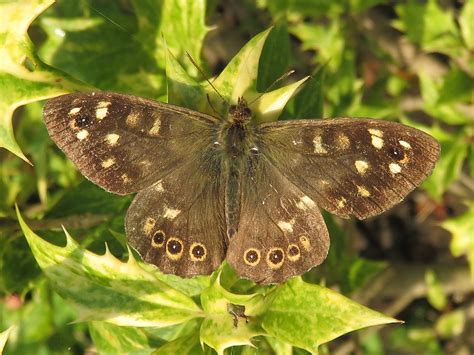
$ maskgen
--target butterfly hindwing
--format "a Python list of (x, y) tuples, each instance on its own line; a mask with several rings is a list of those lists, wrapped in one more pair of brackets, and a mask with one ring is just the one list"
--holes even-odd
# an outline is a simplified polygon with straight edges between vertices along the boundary
[(224, 205), (224, 183), (220, 169), (220, 161), (204, 154), (199, 154), (192, 160), (159, 181), (154, 185), (139, 192), (129, 208), (126, 219), (126, 232), (130, 245), (135, 248), (146, 262), (156, 265), (163, 272), (187, 277), (203, 274), (209, 274), (220, 265), (225, 256), (226, 247)]
[(212, 141), (215, 118), (198, 112), (129, 95), (103, 92), (92, 92), (88, 93), (77, 93), (60, 96), (49, 101), (44, 107), (44, 117), (50, 136), (75, 164), (85, 176), (95, 183), (109, 191), (121, 194), (139, 191), (151, 185), (187, 160), (194, 153), (202, 152)]
[(329, 237), (324, 221), (316, 204), (296, 186), (289, 181), (261, 155), (250, 157), (248, 166), (241, 182), (242, 201), (238, 231), (230, 240), (226, 258), (240, 276), (262, 284), (280, 283), (291, 277), (301, 274), (322, 262), (326, 257), (329, 246)]
[(361, 219), (381, 213), (399, 202), (431, 173), (439, 154), (439, 145), (435, 139), (419, 130), (400, 124), (378, 120), (360, 119), (331, 119), (327, 120), (300, 120), (279, 122), (261, 125), (259, 129), (262, 147), (261, 152), (274, 164), (277, 169), (321, 207), (334, 214), (345, 217), (353, 215)]

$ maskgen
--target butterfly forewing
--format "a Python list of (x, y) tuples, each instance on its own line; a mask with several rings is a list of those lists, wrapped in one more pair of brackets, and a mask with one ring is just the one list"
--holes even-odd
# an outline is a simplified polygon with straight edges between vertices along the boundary
[(264, 124), (259, 127), (262, 147), (261, 151), (279, 171), (321, 207), (337, 215), (345, 217), (353, 215), (361, 219), (381, 213), (399, 202), (431, 173), (439, 154), (439, 144), (430, 136), (416, 129), (400, 124), (378, 120), (358, 119), (331, 119), (327, 120), (299, 120)]
[(44, 117), (50, 136), (87, 178), (109, 191), (121, 194), (139, 191), (151, 185), (193, 156), (205, 150), (213, 140), (215, 118), (194, 111), (133, 96), (113, 93), (91, 92), (64, 95), (48, 101), (44, 109)]
[(262, 284), (280, 283), (293, 276), (299, 275), (322, 262), (326, 257), (329, 246), (329, 237), (324, 221), (318, 208), (314, 201), (293, 184), (274, 167), (268, 161), (264, 155), (257, 155), (250, 158), (241, 182), (242, 201), (239, 227), (236, 235), (231, 238), (227, 255), (227, 259), (237, 272), (239, 276), (250, 279)]

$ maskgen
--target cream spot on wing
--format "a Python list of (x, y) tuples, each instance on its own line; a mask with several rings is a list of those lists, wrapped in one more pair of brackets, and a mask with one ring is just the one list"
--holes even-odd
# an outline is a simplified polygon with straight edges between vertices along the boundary
[(284, 232), (292, 233), (293, 231), (293, 225), (295, 221), (294, 219), (293, 219), (288, 222), (284, 221), (279, 221), (278, 224), (279, 228)]
[(89, 134), (89, 132), (88, 131), (83, 129), (84, 130), (79, 131), (76, 135), (76, 137), (80, 140), (84, 140)]
[(338, 200), (337, 208), (338, 207), (340, 209), (344, 208), (346, 204), (347, 200), (343, 197), (342, 198)]
[(106, 140), (107, 144), (111, 145), (111, 146), (115, 145), (120, 137), (118, 134), (112, 133), (106, 135)]
[(140, 120), (140, 115), (139, 113), (135, 111), (131, 111), (127, 117), (126, 120), (126, 124), (133, 127), (137, 126)]
[(145, 222), (144, 227), (143, 225), (143, 230), (146, 235), (149, 235), (152, 231), (155, 225), (156, 221), (156, 220), (150, 217), (148, 217)]
[(357, 187), (358, 191), (358, 194), (363, 197), (369, 197), (371, 195), (369, 191), (363, 186), (358, 185)]
[(359, 174), (364, 175), (369, 167), (369, 164), (365, 161), (361, 160), (357, 160), (356, 162), (355, 160), (355, 165), (356, 169)]
[(382, 148), (384, 144), (384, 140), (381, 138), (377, 136), (373, 135), (371, 141), (372, 145), (377, 149), (381, 149)]
[(165, 207), (163, 217), (169, 219), (173, 220), (175, 218), (181, 213), (181, 210)]
[(405, 148), (407, 149), (411, 149), (412, 148), (410, 144), (407, 142), (403, 140), (399, 140), (399, 144)]
[(158, 182), (154, 184), (154, 189), (158, 192), (163, 192), (164, 190), (163, 185), (161, 180), (159, 181)]
[(299, 238), (299, 240), (304, 249), (307, 251), (311, 250), (311, 244), (308, 237), (304, 235), (301, 235)]
[(145, 159), (143, 160), (142, 160), (138, 163), (145, 169), (149, 168), (152, 164), (149, 160)]
[(159, 133), (161, 125), (161, 121), (160, 119), (156, 119), (153, 125), (149, 131), (149, 134), (153, 136), (155, 136), (159, 135)]
[(296, 207), (302, 210), (306, 210), (309, 208), (314, 208), (316, 205), (314, 201), (310, 198), (308, 196), (304, 196), (302, 197), (301, 197), (299, 202), (296, 203)]
[(81, 108), (82, 107), (74, 107), (76, 108), (72, 108), (69, 112), (69, 115), (74, 115), (80, 112)]
[(97, 104), (96, 109), (96, 118), (100, 120), (106, 117), (108, 112), (108, 106), (112, 103), (110, 102), (105, 101), (101, 101)]
[(327, 152), (327, 151), (322, 145), (322, 137), (318, 135), (316, 135), (313, 140), (314, 150), (315, 153), (320, 154), (326, 154)]
[(381, 130), (377, 129), (368, 129), (368, 132), (372, 135), (382, 138), (383, 136), (383, 132)]
[(384, 143), (383, 137), (383, 133), (381, 130), (377, 129), (368, 129), (368, 131), (371, 135), (371, 142), (373, 146), (377, 149), (381, 149), (383, 147)]
[(96, 110), (96, 118), (100, 120), (106, 117), (108, 112), (108, 108), (106, 106), (105, 108), (101, 108)]
[(390, 172), (394, 174), (396, 174), (400, 173), (402, 169), (401, 169), (400, 165), (399, 165), (395, 163), (390, 163), (389, 166)]
[(115, 160), (112, 158), (108, 158), (108, 159), (102, 162), (101, 166), (104, 168), (108, 168), (115, 164)]
[(338, 147), (342, 150), (347, 150), (350, 146), (350, 141), (346, 134), (340, 133), (337, 135), (337, 139), (336, 142)]
[(124, 183), (129, 183), (130, 181), (130, 179), (128, 175), (127, 174), (123, 174), (122, 173), (121, 178)]

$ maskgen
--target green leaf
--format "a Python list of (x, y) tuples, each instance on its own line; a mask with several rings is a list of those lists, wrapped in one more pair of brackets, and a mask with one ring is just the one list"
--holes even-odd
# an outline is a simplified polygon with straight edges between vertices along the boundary
[[(200, 334), (201, 341), (214, 349), (220, 354), (228, 347), (240, 345), (252, 345), (251, 338), (265, 333), (260, 326), (256, 316), (260, 314), (265, 307), (267, 302), (261, 294), (241, 295), (234, 294), (224, 289), (220, 284), (220, 274), (218, 274), (211, 286), (201, 293), (201, 303), (203, 308), (206, 313), (206, 317), (201, 325)], [(243, 306), (243, 310), (247, 320), (230, 313), (234, 306), (239, 306)]]
[[(258, 73), (257, 90), (261, 92), (266, 92), (270, 87), (284, 72), (287, 68), (290, 61), (290, 46), (288, 30), (285, 22), (282, 22), (271, 29), (263, 47), (259, 62)], [(274, 54), (278, 52), (278, 56)]]
[(249, 105), (252, 110), (255, 114), (256, 122), (269, 122), (276, 121), (280, 115), (287, 103), (297, 91), (300, 87), (309, 77), (306, 77), (294, 83), (261, 95), (254, 103)]
[(171, 341), (160, 347), (153, 352), (153, 355), (166, 355), (170, 354), (189, 355), (196, 355), (204, 353), (200, 343), (198, 333), (188, 336), (181, 337)]
[(166, 71), (168, 95), (168, 102), (177, 105), (202, 112), (208, 110), (205, 98), (205, 89), (193, 78), (189, 74), (172, 53), (169, 49), (166, 61)]
[(453, 255), (456, 256), (466, 255), (469, 263), (472, 277), (474, 278), (474, 202), (470, 202), (467, 204), (468, 210), (460, 216), (446, 220), (441, 225), (452, 234), (452, 239), (450, 247)]
[(421, 45), (426, 51), (437, 51), (451, 55), (460, 55), (460, 36), (454, 18), (453, 13), (448, 9), (441, 8), (436, 0), (430, 0), (425, 4), (414, 0), (410, 0), (408, 3), (395, 6), (400, 19), (393, 24), (399, 29), (405, 31), (410, 40)]
[(260, 57), (265, 41), (271, 30), (266, 30), (252, 38), (238, 53), (230, 62), (217, 78), (214, 80), (213, 84), (221, 94), (232, 103), (236, 103), (238, 98), (245, 96), (246, 93), (251, 92), (256, 93), (257, 76)]
[(34, 47), (27, 33), (29, 26), (34, 19), (54, 2), (51, 0), (28, 0), (30, 1), (0, 3), (0, 12), (2, 16), (2, 23), (0, 27), (0, 95), (1, 99), (0, 104), (0, 147), (5, 148), (24, 160), (28, 161), (15, 140), (12, 125), (12, 116), (15, 109), (28, 103), (52, 97), (69, 92), (74, 89), (84, 87), (72, 81), (46, 65), (39, 60), (34, 51)]
[(285, 114), (285, 118), (297, 119), (320, 118), (324, 117), (324, 109), (323, 105), (324, 93), (323, 87), (325, 74), (325, 66), (322, 66), (309, 78), (302, 89), (297, 94), (294, 98), (291, 113)]
[(441, 311), (445, 309), (448, 301), (443, 289), (433, 270), (426, 270), (425, 277), (425, 281), (427, 285), (427, 298), (431, 305), (435, 308)]
[(462, 36), (465, 44), (468, 49), (473, 50), (474, 48), (474, 0), (467, 0), (464, 5), (461, 11), (459, 18), (459, 22)]
[(14, 328), (14, 326), (12, 326), (7, 329), (1, 332), (0, 335), (0, 354), (2, 354), (7, 341), (11, 332)]
[(466, 321), (466, 314), (468, 313), (461, 309), (459, 309), (443, 314), (437, 319), (435, 327), (437, 333), (443, 338), (450, 338), (457, 337), (461, 335), (464, 329)]
[(80, 312), (80, 320), (104, 320), (114, 324), (128, 326), (149, 326), (162, 327), (181, 323), (193, 318), (202, 316), (202, 312), (192, 299), (158, 279), (156, 274), (150, 272), (140, 266), (130, 253), (128, 262), (122, 262), (114, 257), (108, 250), (101, 256), (92, 253), (81, 249), (66, 232), (67, 243), (65, 247), (59, 247), (46, 242), (33, 232), (25, 223), (17, 209), (17, 215), (22, 229), (37, 261), (43, 271), (52, 283), (56, 291), (63, 297), (73, 302)]
[(135, 354), (151, 354), (153, 350), (151, 348), (148, 344), (147, 336), (143, 329), (134, 327), (127, 327), (119, 326), (105, 322), (95, 321), (91, 321), (89, 324), (89, 331), (96, 348), (99, 353), (129, 353), (133, 352)]
[(319, 346), (345, 333), (369, 326), (399, 322), (398, 321), (362, 306), (329, 289), (313, 284), (304, 283), (300, 278), (296, 278), (279, 287), (270, 306), (263, 316), (262, 326), (270, 335), (311, 352), (316, 352)]

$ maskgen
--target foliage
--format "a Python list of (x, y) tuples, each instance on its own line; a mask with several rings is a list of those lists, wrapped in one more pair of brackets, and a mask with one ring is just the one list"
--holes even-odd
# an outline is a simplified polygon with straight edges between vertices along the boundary
[[(423, 186), (428, 196), (418, 193), (411, 203), (415, 212), (403, 217), (418, 221), (430, 216), (422, 226), (410, 227), (407, 239), (429, 239), (427, 231), (435, 218), (452, 235), (449, 258), (460, 257), (467, 259), (474, 276), (474, 195), (474, 124), (472, 93), (474, 89), (474, 0), (451, 6), (434, 0), (397, 2), (345, 0), (331, 1), (243, 1), (231, 6), (227, 2), (171, 0), (73, 1), (30, 0), (0, 3), (0, 148), (0, 207), (0, 349), (8, 353), (43, 353), (82, 352), (92, 347), (102, 353), (209, 353), (216, 352), (249, 353), (254, 345), (263, 353), (291, 354), (322, 350), (348, 344), (332, 340), (355, 329), (394, 322), (393, 315), (406, 320), (406, 325), (385, 328), (384, 332), (354, 334), (363, 351), (375, 353), (394, 351), (442, 353), (451, 344), (461, 350), (470, 344), (465, 337), (470, 320), (466, 305), (456, 301), (436, 258), (425, 259), (430, 265), (420, 282), (426, 285), (422, 300), (406, 305), (402, 313), (385, 316), (349, 299), (377, 289), (376, 277), (391, 269), (390, 261), (407, 262), (405, 241), (393, 237), (394, 252), (368, 246), (358, 248), (365, 257), (354, 254), (353, 230), (364, 231), (384, 222), (383, 217), (358, 225), (325, 216), (331, 234), (331, 254), (322, 266), (279, 286), (263, 287), (238, 279), (227, 264), (211, 276), (186, 280), (163, 274), (142, 262), (126, 245), (122, 220), (132, 197), (113, 196), (85, 181), (50, 140), (41, 119), (42, 100), (72, 91), (97, 89), (123, 92), (166, 101), (213, 114), (222, 110), (219, 99), (186, 55), (187, 51), (205, 73), (219, 74), (211, 81), (222, 95), (234, 102), (241, 94), (251, 100), (264, 93), (251, 107), (260, 121), (329, 116), (361, 116), (395, 119), (429, 132), (441, 142), (442, 154), (436, 169)], [(287, 69), (296, 67), (298, 80), (291, 77), (273, 84)], [(376, 227), (376, 240), (391, 232)], [(216, 39), (225, 54), (212, 53)], [(242, 308), (248, 318), (229, 314), (229, 306), (237, 315)], [(228, 63), (223, 70), (215, 70), (219, 61)], [(364, 245), (371, 242), (369, 232), (365, 239), (357, 238)], [(442, 255), (444, 246), (441, 242), (435, 249)], [(75, 238), (60, 229), (63, 224)], [(391, 214), (404, 214), (401, 208)]]

